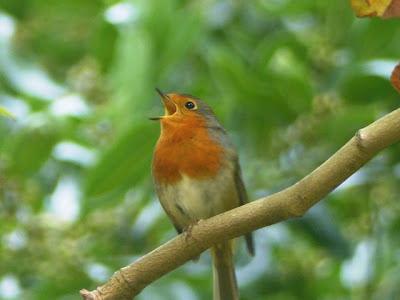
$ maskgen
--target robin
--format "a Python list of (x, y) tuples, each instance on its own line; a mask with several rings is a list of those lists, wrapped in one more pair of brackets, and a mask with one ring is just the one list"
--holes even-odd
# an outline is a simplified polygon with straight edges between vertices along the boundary
[[(152, 165), (152, 172), (156, 192), (162, 206), (170, 218), (178, 233), (182, 233), (200, 220), (209, 218), (249, 202), (243, 182), (237, 154), (226, 132), (217, 119), (211, 108), (205, 103), (199, 99), (190, 95), (174, 93), (165, 94), (156, 89), (160, 96), (165, 109), (165, 115), (151, 119), (161, 121), (161, 133), (155, 148)], [(213, 269), (214, 300), (235, 300), (239, 298), (233, 260), (232, 241), (225, 241), (212, 247)], [(245, 235), (248, 250), (250, 254), (254, 256), (254, 250), (252, 234)]]

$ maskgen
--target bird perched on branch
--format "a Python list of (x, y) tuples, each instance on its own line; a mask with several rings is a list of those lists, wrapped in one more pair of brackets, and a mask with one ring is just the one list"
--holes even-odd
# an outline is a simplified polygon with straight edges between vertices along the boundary
[[(161, 121), (161, 133), (154, 151), (152, 171), (156, 191), (161, 204), (179, 233), (186, 230), (199, 221), (216, 215), (244, 204), (248, 201), (242, 178), (237, 154), (226, 132), (216, 118), (210, 107), (202, 101), (190, 95), (174, 93), (166, 94), (157, 89), (165, 109), (165, 115), (151, 119)], [(239, 298), (233, 260), (232, 241), (224, 241), (212, 247), (214, 281), (214, 300), (235, 300)], [(251, 233), (245, 236), (249, 253), (254, 256), (254, 248)]]

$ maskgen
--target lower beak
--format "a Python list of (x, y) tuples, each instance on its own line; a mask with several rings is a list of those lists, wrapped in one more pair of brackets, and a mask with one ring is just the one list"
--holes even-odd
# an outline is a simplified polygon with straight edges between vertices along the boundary
[(159, 120), (163, 118), (163, 116), (159, 116), (157, 117), (150, 117), (147, 119), (151, 120), (155, 120), (153, 121)]

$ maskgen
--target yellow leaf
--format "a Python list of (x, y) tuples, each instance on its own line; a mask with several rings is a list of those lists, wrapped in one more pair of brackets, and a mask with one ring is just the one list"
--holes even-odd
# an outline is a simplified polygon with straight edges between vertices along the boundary
[(351, 4), (357, 16), (362, 17), (378, 16), (382, 17), (389, 5), (391, 4), (392, 0), (351, 0)]
[(7, 111), (5, 108), (1, 107), (0, 108), (0, 116), (3, 116), (8, 117), (14, 119), (15, 119), (14, 115)]

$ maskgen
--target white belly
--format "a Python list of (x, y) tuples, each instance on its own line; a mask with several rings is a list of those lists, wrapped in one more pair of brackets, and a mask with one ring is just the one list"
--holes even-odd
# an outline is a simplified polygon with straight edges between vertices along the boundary
[(239, 200), (233, 176), (233, 172), (231, 168), (224, 168), (213, 180), (207, 179), (203, 180), (193, 179), (184, 175), (181, 180), (173, 185), (169, 185), (158, 188), (159, 197), (162, 205), (177, 227), (183, 229), (201, 219), (206, 219), (213, 216), (238, 206)]

